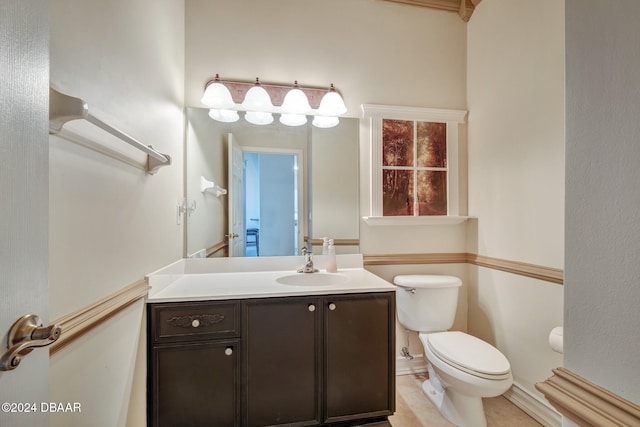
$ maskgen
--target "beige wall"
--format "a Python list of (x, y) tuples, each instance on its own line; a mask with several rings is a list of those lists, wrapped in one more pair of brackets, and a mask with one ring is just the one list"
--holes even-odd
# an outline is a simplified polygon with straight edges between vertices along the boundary
[[(479, 218), (469, 223), (469, 251), (482, 255), (563, 269), (564, 260), (564, 3), (556, 0), (485, 0), (479, 5), (468, 25), (468, 91), (469, 127), (468, 134), (469, 214)], [(468, 327), (471, 333), (497, 345), (510, 361), (516, 385), (538, 397), (533, 384), (550, 376), (552, 368), (562, 365), (562, 357), (549, 349), (548, 336), (551, 329), (563, 323), (563, 286), (485, 268), (470, 267)]]
[[(161, 168), (153, 177), (143, 171), (55, 136), (50, 137), (50, 307), (52, 320), (92, 303), (182, 256), (182, 228), (176, 224), (175, 207), (182, 196), (183, 151), (184, 7), (180, 1), (165, 2), (113, 0), (108, 2), (64, 0), (50, 3), (51, 47), (51, 84), (64, 93), (83, 98), (88, 104), (91, 112), (113, 126), (171, 156), (173, 165)], [(144, 329), (143, 306), (140, 302), (118, 314), (108, 322), (53, 355), (50, 364), (50, 400), (57, 402), (81, 402), (83, 411), (79, 414), (51, 414), (51, 426), (124, 425), (127, 419), (140, 332)], [(139, 162), (146, 158), (120, 141), (113, 143), (95, 127), (81, 122), (68, 126), (88, 141), (108, 145)], [(141, 406), (134, 410), (144, 426), (144, 398)]]
[(253, 81), (257, 76), (266, 83), (292, 84), (297, 79), (301, 85), (323, 87), (333, 83), (343, 95), (348, 109), (347, 117), (360, 116), (360, 104), (369, 103), (446, 108), (465, 108), (465, 24), (456, 14), (372, 0), (295, 0), (246, 0), (241, 2), (232, 0), (187, 0), (186, 5), (186, 67), (185, 98), (187, 106), (201, 106), (200, 101), (205, 83), (219, 73), (222, 79)]

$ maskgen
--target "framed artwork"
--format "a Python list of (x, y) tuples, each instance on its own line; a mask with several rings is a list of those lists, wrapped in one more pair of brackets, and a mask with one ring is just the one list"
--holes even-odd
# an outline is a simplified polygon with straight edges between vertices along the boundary
[(363, 105), (364, 116), (370, 118), (370, 125), (372, 146), (371, 173), (371, 211), (373, 216), (395, 217), (410, 216), (443, 216), (458, 215), (458, 170), (457, 149), (459, 124), (464, 122), (466, 111), (424, 109), (418, 108)]

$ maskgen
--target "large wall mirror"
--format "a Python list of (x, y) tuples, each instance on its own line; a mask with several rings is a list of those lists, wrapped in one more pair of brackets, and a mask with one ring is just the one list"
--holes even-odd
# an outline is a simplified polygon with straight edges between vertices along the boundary
[[(222, 256), (274, 256), (299, 254), (302, 246), (312, 247), (315, 253), (321, 253), (323, 236), (334, 239), (337, 253), (357, 253), (359, 249), (359, 195), (358, 171), (359, 121), (354, 118), (342, 118), (336, 127), (324, 129), (311, 126), (311, 119), (307, 125), (293, 127), (282, 125), (276, 119), (272, 124), (261, 126), (251, 124), (242, 119), (233, 123), (218, 122), (209, 117), (207, 108), (187, 108), (186, 157), (185, 179), (186, 185), (185, 215), (186, 233), (185, 257)], [(214, 187), (203, 191), (202, 182), (211, 182), (228, 193), (223, 194)], [(227, 249), (225, 243), (230, 233), (234, 242)]]

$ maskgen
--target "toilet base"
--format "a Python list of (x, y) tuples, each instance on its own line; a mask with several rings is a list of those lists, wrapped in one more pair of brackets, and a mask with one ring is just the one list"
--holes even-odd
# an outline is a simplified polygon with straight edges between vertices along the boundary
[(461, 395), (443, 387), (437, 377), (430, 372), (430, 379), (422, 383), (422, 389), (424, 393), (446, 419), (459, 427), (486, 427), (487, 425), (481, 398)]

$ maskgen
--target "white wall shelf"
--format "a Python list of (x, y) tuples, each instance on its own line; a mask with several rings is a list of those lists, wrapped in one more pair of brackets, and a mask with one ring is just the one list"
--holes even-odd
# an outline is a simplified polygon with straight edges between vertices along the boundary
[(427, 225), (455, 225), (476, 217), (464, 216), (385, 216), (366, 216), (362, 218), (368, 226), (404, 226)]

